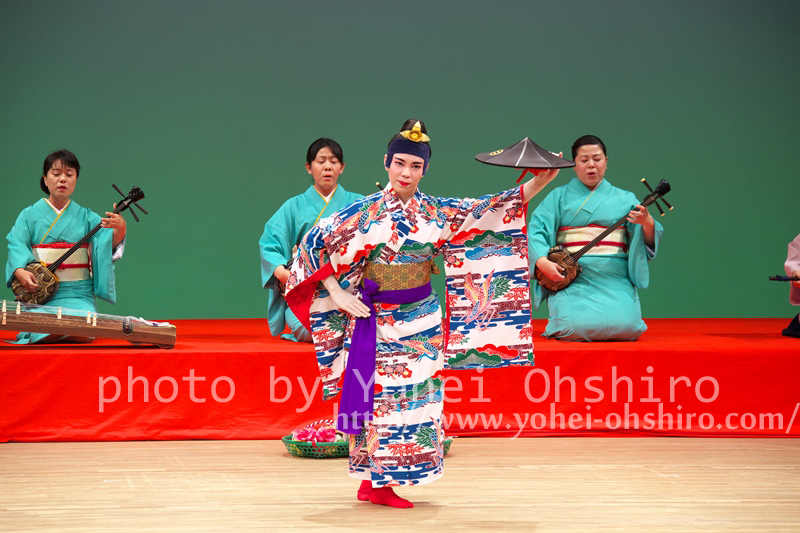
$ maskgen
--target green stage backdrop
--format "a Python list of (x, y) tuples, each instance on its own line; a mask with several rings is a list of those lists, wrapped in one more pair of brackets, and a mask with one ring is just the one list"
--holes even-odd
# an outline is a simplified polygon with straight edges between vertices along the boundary
[[(611, 1), (426, 1), (273, 2), (250, 0), (202, 1), (3, 1), (0, 19), (0, 153), (2, 180), (0, 228), (10, 229), (19, 211), (41, 197), (37, 183), (45, 154), (64, 146), (77, 154), (83, 167), (74, 199), (99, 212), (115, 201), (112, 181), (124, 189), (138, 184), (148, 196), (142, 203), (152, 213), (137, 224), (128, 215), (129, 237), (125, 258), (117, 264), (118, 305), (100, 304), (101, 312), (157, 318), (266, 317), (266, 295), (260, 285), (257, 242), (267, 219), (287, 197), (300, 193), (310, 184), (303, 162), (308, 143), (320, 136), (332, 136), (344, 146), (347, 167), (342, 179), (346, 188), (367, 194), (387, 178), (381, 164), (387, 140), (409, 116), (427, 121), (434, 157), (422, 190), (434, 195), (473, 196), (513, 187), (517, 172), (474, 162), (475, 153), (502, 148), (528, 135), (547, 149), (567, 152), (576, 137), (591, 132), (606, 140), (610, 158), (608, 180), (643, 197), (641, 178), (671, 180), (675, 210), (661, 220), (666, 228), (659, 256), (651, 264), (651, 287), (641, 294), (645, 317), (740, 317), (791, 316), (786, 284), (767, 282), (767, 276), (781, 272), (787, 244), (800, 230), (797, 202), (799, 39), (800, 3), (785, 1)], [(556, 179), (559, 185), (575, 175), (568, 169)]]

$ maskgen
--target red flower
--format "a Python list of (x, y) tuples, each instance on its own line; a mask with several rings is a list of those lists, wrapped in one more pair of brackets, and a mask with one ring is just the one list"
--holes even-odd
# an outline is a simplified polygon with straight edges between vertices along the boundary
[(312, 442), (316, 442), (317, 438), (316, 439), (317, 432), (315, 429), (308, 427), (293, 431), (292, 439), (298, 441)]
[(331, 427), (325, 427), (317, 431), (317, 442), (334, 442), (336, 435), (336, 430)]

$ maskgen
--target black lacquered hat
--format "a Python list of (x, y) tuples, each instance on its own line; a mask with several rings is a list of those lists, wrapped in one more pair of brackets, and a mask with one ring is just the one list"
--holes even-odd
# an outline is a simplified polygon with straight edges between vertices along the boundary
[(476, 154), (475, 159), (480, 162), (492, 165), (525, 169), (538, 169), (569, 168), (575, 166), (575, 162), (571, 160), (562, 158), (541, 147), (527, 137), (511, 146), (501, 150)]

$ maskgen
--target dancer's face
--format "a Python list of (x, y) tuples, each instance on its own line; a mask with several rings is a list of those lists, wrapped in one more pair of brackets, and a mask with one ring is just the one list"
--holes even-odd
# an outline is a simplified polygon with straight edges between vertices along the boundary
[(584, 145), (579, 148), (576, 154), (575, 161), (576, 165), (574, 169), (579, 180), (587, 187), (592, 190), (598, 186), (602, 181), (607, 168), (607, 164), (608, 160), (600, 145)]
[(318, 151), (314, 160), (310, 163), (306, 163), (306, 168), (308, 172), (314, 180), (315, 186), (319, 192), (326, 196), (336, 187), (339, 177), (345, 168), (345, 164), (339, 160), (328, 146), (325, 146)]
[(413, 196), (417, 189), (420, 181), (424, 175), (425, 163), (421, 157), (407, 154), (395, 153), (391, 162), (384, 161), (390, 182), (394, 190), (400, 199), (405, 203)]

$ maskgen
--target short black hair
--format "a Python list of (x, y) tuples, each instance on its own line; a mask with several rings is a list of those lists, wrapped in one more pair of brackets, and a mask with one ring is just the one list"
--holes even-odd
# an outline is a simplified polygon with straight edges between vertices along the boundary
[(580, 147), (587, 145), (599, 145), (606, 156), (607, 157), (606, 147), (602, 140), (598, 137), (593, 135), (584, 135), (575, 141), (572, 147), (572, 159), (574, 160), (578, 151)]
[(342, 163), (344, 163), (343, 151), (340, 145), (335, 140), (328, 138), (319, 138), (310, 145), (307, 152), (306, 160), (308, 164), (312, 163), (316, 158), (319, 151), (325, 147), (328, 147), (333, 153), (336, 158)]
[(75, 169), (76, 173), (76, 177), (78, 177), (80, 172), (80, 164), (76, 156), (70, 151), (65, 149), (61, 149), (51, 153), (44, 159), (43, 170), (40, 180), (40, 188), (47, 194), (51, 193), (45, 184), (44, 177), (58, 160), (61, 162), (63, 167), (69, 167)]

